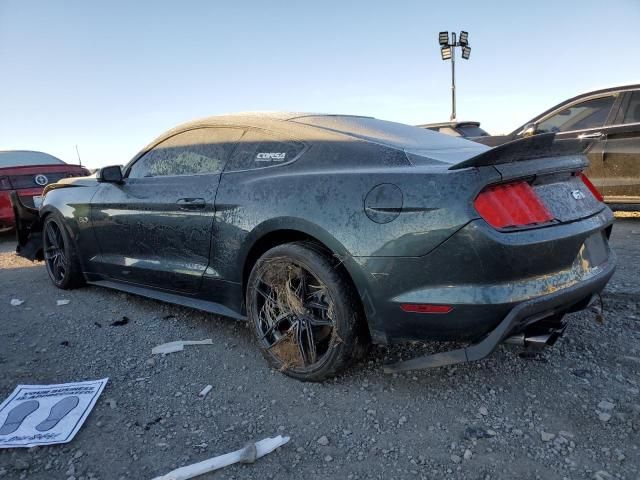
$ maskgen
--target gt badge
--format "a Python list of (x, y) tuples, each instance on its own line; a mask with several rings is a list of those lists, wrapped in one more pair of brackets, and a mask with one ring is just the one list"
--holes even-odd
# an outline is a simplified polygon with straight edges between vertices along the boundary
[(571, 193), (572, 197), (577, 200), (585, 199), (586, 197), (584, 193), (582, 191), (578, 190), (572, 190)]

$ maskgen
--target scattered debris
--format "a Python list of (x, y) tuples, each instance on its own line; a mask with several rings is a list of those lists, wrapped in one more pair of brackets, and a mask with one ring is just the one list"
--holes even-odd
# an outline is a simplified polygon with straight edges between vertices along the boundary
[(212, 385), (207, 385), (201, 392), (200, 390), (199, 397), (200, 397), (204, 398), (212, 389), (213, 388)]
[(615, 405), (612, 403), (608, 401), (603, 400), (597, 405), (598, 409), (605, 411), (609, 411), (614, 409)]
[(464, 434), (464, 438), (470, 440), (476, 439), (476, 440), (485, 438), (489, 438), (495, 435), (491, 435), (488, 431), (481, 427), (477, 426), (468, 426), (465, 430)]
[(549, 432), (542, 431), (541, 434), (541, 440), (544, 442), (548, 442), (554, 439), (556, 435), (552, 433), (547, 433)]
[(152, 354), (167, 354), (182, 351), (184, 348), (184, 346), (191, 345), (213, 345), (212, 339), (204, 339), (206, 340), (192, 341), (184, 341), (182, 340), (170, 342), (163, 344), (157, 346), (152, 349)]
[(128, 317), (124, 316), (123, 316), (121, 320), (118, 320), (111, 323), (110, 326), (122, 326), (128, 324), (130, 320)]
[(602, 470), (595, 473), (593, 478), (595, 479), (593, 480), (612, 480), (614, 477), (610, 474), (607, 472)]
[(13, 306), (19, 306), (23, 304), (24, 302), (24, 300), (22, 300), (14, 298), (15, 299), (11, 299), (10, 304)]
[(600, 421), (604, 422), (608, 422), (611, 418), (611, 414), (602, 412), (604, 413), (599, 413), (598, 417)]
[(587, 369), (576, 369), (571, 372), (571, 373), (576, 376), (580, 378), (584, 378), (588, 376), (591, 376), (592, 374), (591, 370)]
[(60, 299), (56, 301), (56, 305), (58, 306), (62, 306), (67, 305), (70, 303), (70, 300), (66, 299)]
[(150, 427), (158, 423), (163, 420), (163, 417), (156, 417), (155, 419), (148, 422), (143, 427), (145, 431), (147, 431), (151, 428)]
[(257, 459), (275, 450), (289, 441), (291, 437), (284, 437), (280, 436), (271, 438), (267, 438), (258, 442), (249, 444), (243, 448), (227, 454), (222, 455), (197, 463), (176, 469), (164, 475), (155, 478), (152, 480), (186, 480), (230, 465), (236, 463), (253, 463)]
[(325, 436), (320, 436), (322, 437), (318, 438), (317, 443), (320, 445), (325, 446), (329, 445), (329, 439)]

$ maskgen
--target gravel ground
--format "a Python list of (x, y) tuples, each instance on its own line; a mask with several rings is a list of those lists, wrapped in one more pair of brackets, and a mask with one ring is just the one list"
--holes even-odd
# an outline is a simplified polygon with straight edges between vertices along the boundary
[[(435, 479), (552, 478), (640, 479), (640, 329), (640, 280), (637, 273), (640, 250), (640, 219), (617, 219), (612, 240), (621, 265), (604, 293), (605, 324), (597, 324), (592, 313), (573, 313), (567, 333), (555, 346), (532, 358), (521, 358), (517, 347), (502, 346), (486, 361), (427, 371), (390, 376), (382, 373), (381, 364), (388, 350), (373, 348), (365, 362), (336, 379), (322, 384), (300, 383), (268, 369), (243, 323), (94, 287), (65, 292), (52, 287), (42, 264), (32, 264), (13, 255), (13, 238), (0, 240), (0, 400), (19, 383), (50, 384), (110, 377), (109, 383), (84, 426), (70, 444), (28, 449), (0, 449), (0, 478), (41, 479), (146, 479), (180, 466), (240, 448), (248, 441), (281, 434), (292, 436), (289, 444), (252, 465), (236, 465), (201, 478), (230, 479), (262, 479), (337, 478), (358, 479), (431, 478)], [(171, 340), (213, 338), (213, 346), (186, 347), (185, 351), (161, 357), (150, 355), (151, 347)], [(197, 393), (209, 383), (214, 389), (202, 400)], [(411, 353), (412, 346), (395, 347), (391, 354)], [(109, 325), (125, 316), (131, 320), (124, 326)], [(9, 306), (12, 298), (26, 300), (20, 307)], [(69, 305), (56, 306), (57, 299), (70, 299)]]

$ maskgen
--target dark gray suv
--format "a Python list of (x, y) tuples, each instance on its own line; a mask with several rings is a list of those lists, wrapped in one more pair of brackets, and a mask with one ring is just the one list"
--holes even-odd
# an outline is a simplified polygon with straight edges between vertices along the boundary
[(480, 137), (471, 140), (491, 146), (496, 146), (526, 136), (554, 132), (557, 139), (590, 139), (594, 142), (587, 153), (591, 166), (584, 172), (603, 195), (606, 202), (615, 209), (640, 210), (640, 85), (636, 84), (594, 91), (571, 98), (547, 110), (507, 135)]

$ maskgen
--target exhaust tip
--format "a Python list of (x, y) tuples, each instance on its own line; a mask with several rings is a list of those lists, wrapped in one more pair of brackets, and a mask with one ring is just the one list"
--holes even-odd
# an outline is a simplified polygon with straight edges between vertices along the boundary
[(553, 346), (561, 335), (562, 335), (566, 327), (566, 325), (559, 328), (552, 328), (544, 333), (539, 333), (534, 335), (530, 334), (522, 333), (508, 337), (504, 341), (504, 343), (516, 345), (526, 348), (535, 350), (544, 348), (546, 346)]

